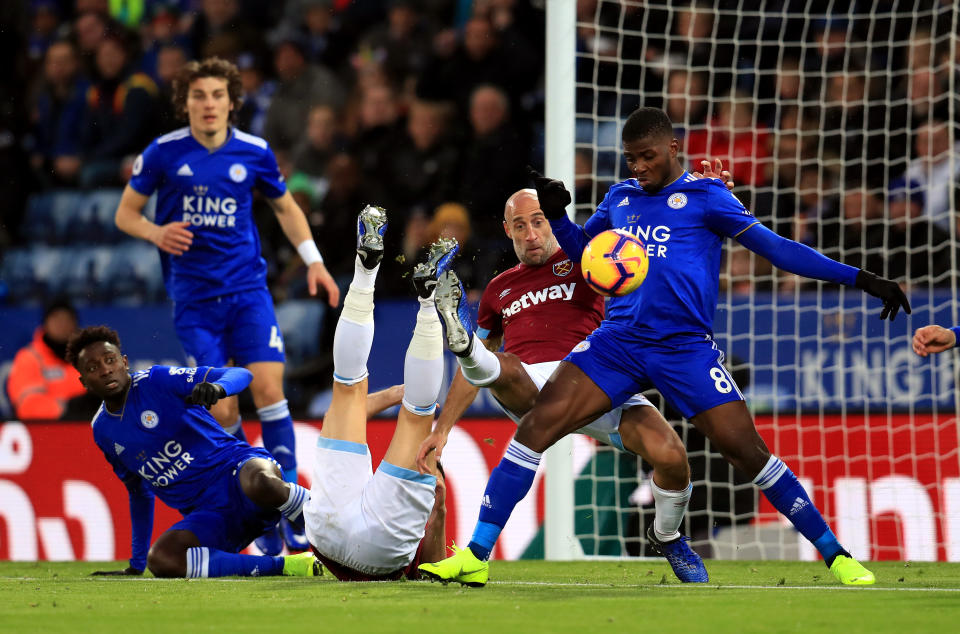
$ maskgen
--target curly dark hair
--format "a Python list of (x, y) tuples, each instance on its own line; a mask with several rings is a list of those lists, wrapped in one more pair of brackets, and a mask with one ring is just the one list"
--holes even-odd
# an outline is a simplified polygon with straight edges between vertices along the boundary
[(66, 349), (66, 361), (79, 370), (78, 363), (79, 354), (88, 346), (94, 343), (101, 342), (111, 343), (119, 349), (120, 347), (120, 341), (118, 333), (114, 330), (104, 325), (87, 327), (73, 334), (68, 341)]
[(173, 90), (172, 101), (177, 115), (186, 119), (186, 107), (188, 94), (191, 83), (200, 78), (211, 77), (226, 79), (229, 97), (233, 105), (233, 109), (230, 114), (230, 120), (233, 121), (241, 105), (242, 93), (242, 85), (238, 68), (233, 63), (218, 57), (211, 57), (200, 61), (191, 61), (182, 66), (173, 81)]

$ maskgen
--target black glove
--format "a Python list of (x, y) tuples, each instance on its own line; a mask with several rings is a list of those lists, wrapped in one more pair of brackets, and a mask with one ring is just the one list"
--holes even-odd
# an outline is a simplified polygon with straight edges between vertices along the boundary
[(865, 270), (860, 270), (856, 277), (855, 286), (876, 297), (880, 298), (884, 303), (884, 307), (880, 315), (880, 319), (886, 319), (889, 314), (889, 319), (893, 321), (901, 306), (907, 314), (911, 314), (911, 308), (907, 297), (896, 282), (878, 276)]
[(139, 576), (143, 574), (143, 571), (132, 567), (129, 567), (123, 570), (99, 571), (92, 572), (90, 576)]
[(529, 178), (533, 181), (537, 192), (540, 208), (548, 220), (561, 218), (566, 215), (566, 207), (571, 201), (571, 195), (566, 189), (562, 181), (551, 179), (542, 175), (528, 165), (527, 170)]
[(209, 410), (212, 405), (222, 398), (227, 396), (224, 388), (218, 384), (206, 382), (202, 382), (194, 387), (193, 391), (186, 399), (187, 403), (193, 405), (201, 405)]

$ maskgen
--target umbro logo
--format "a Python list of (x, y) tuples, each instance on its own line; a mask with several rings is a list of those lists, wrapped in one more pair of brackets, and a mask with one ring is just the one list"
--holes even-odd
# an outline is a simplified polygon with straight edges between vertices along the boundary
[(123, 452), (125, 448), (121, 445), (115, 442), (114, 446), (116, 455), (119, 455)]
[(790, 510), (789, 515), (792, 516), (806, 507), (809, 503), (801, 498), (797, 497), (794, 502)]
[(176, 173), (181, 176), (193, 176), (193, 173), (189, 165), (186, 163), (180, 167)]
[(629, 199), (626, 195), (617, 206), (618, 207), (626, 206), (629, 205)]
[(499, 293), (498, 298), (502, 300), (505, 296), (509, 294), (512, 289), (508, 288)]

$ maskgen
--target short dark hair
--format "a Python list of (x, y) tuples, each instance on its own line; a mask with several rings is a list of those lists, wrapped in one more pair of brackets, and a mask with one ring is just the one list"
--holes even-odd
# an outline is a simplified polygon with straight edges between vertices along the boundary
[(83, 329), (73, 334), (68, 341), (66, 349), (66, 361), (79, 370), (78, 361), (80, 353), (88, 346), (94, 343), (101, 342), (111, 343), (119, 349), (120, 347), (120, 341), (118, 333), (114, 330), (104, 325), (100, 326), (91, 326)]
[(182, 117), (186, 116), (186, 105), (190, 84), (199, 78), (212, 77), (226, 80), (229, 97), (233, 105), (233, 109), (230, 114), (230, 120), (234, 119), (238, 112), (242, 101), (242, 85), (238, 68), (232, 62), (216, 57), (212, 57), (199, 61), (190, 61), (182, 66), (173, 81), (173, 90), (172, 101), (177, 115)]
[(644, 138), (651, 137), (673, 136), (673, 125), (664, 111), (657, 108), (641, 107), (630, 114), (622, 129), (622, 142), (629, 142)]

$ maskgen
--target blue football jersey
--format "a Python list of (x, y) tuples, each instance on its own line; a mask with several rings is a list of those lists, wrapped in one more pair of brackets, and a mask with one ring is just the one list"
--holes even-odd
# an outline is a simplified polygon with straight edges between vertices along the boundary
[(235, 467), (237, 458), (250, 449), (248, 445), (228, 434), (202, 406), (185, 404), (185, 399), (212, 368), (205, 366), (194, 368), (155, 366), (147, 370), (134, 373), (124, 406), (119, 414), (109, 413), (103, 405), (92, 421), (94, 439), (119, 478), (126, 483), (140, 479), (149, 485), (154, 494), (169, 506), (185, 514), (200, 506), (216, 504), (218, 500), (205, 500), (205, 494), (221, 490), (213, 485), (226, 471)]
[(231, 127), (226, 143), (212, 152), (201, 145), (185, 127), (169, 133), (154, 140), (135, 161), (130, 186), (147, 197), (157, 191), (156, 223), (160, 225), (175, 221), (187, 221), (194, 236), (191, 248), (180, 257), (160, 252), (167, 292), (174, 301), (200, 300), (249, 289), (266, 287), (266, 264), (261, 255), (260, 243), (252, 212), (253, 191), (254, 187), (269, 198), (279, 198), (287, 191), (275, 157), (265, 140)]
[(698, 179), (685, 172), (680, 178), (656, 193), (648, 193), (632, 178), (612, 186), (594, 215), (585, 223), (584, 232), (590, 237), (610, 228), (623, 229), (638, 237), (646, 247), (649, 263), (647, 277), (639, 289), (628, 295), (609, 299), (606, 319), (628, 326), (632, 334), (643, 339), (658, 340), (674, 334), (711, 334), (717, 301), (723, 238), (737, 236), (758, 221), (720, 181), (715, 179)]

